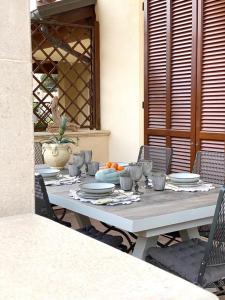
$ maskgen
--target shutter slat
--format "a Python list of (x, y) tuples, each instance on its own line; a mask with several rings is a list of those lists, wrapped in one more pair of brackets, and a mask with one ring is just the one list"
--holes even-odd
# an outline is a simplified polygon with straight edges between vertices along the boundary
[(150, 0), (152, 1), (148, 1), (148, 128), (165, 128), (166, 122), (166, 56), (166, 37), (167, 33), (166, 22), (166, 0), (161, 1), (161, 0), (156, 1)]
[(189, 139), (177, 138), (172, 138), (171, 141), (172, 146), (173, 150), (172, 164), (171, 171), (174, 172), (180, 172), (189, 171), (190, 169), (190, 141)]
[[(175, 130), (182, 135), (184, 131), (189, 133), (191, 129), (191, 111), (192, 77), (192, 56), (193, 46), (192, 17), (193, 13), (192, 0), (175, 0), (171, 1), (163, 0), (148, 0), (147, 23), (148, 50), (147, 53), (147, 81), (148, 101), (147, 110), (148, 130), (154, 129), (153, 132), (162, 129), (167, 129), (164, 134), (170, 130)], [(172, 167), (173, 171), (185, 170), (190, 171), (190, 162), (191, 144), (189, 139), (171, 137), (168, 139), (166, 136), (151, 136), (151, 133), (147, 140), (149, 145), (165, 147), (170, 139), (174, 154), (173, 153)], [(167, 5), (171, 5), (171, 12), (168, 16)], [(168, 30), (168, 21), (171, 25), (170, 32)], [(168, 112), (170, 115), (170, 121), (168, 117)]]
[(202, 80), (201, 103), (201, 130), (209, 132), (225, 132), (225, 63), (224, 59), (225, 47), (225, 0), (219, 1), (204, 1), (203, 12), (203, 28), (202, 37), (203, 45), (202, 68)]

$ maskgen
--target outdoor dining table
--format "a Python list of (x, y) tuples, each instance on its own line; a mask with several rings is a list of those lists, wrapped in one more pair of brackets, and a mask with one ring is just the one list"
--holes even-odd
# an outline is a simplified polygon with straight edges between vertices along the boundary
[[(99, 205), (83, 202), (74, 199), (69, 196), (69, 190), (74, 189), (78, 189), (79, 184), (72, 185), (48, 186), (47, 189), (51, 203), (62, 207), (74, 212), (76, 214), (80, 227), (90, 223), (90, 218), (103, 222), (129, 232), (137, 234), (137, 240), (134, 248), (133, 255), (141, 259), (145, 260), (147, 253), (149, 247), (155, 246), (159, 235), (179, 230), (182, 240), (185, 240), (199, 237), (198, 226), (204, 225), (212, 223), (219, 187), (206, 192), (177, 192), (169, 190), (159, 191), (155, 191), (152, 189), (141, 189), (145, 192), (141, 197), (141, 201), (133, 203), (129, 205), (119, 205), (113, 206)], [(94, 181), (89, 178), (88, 181)]]

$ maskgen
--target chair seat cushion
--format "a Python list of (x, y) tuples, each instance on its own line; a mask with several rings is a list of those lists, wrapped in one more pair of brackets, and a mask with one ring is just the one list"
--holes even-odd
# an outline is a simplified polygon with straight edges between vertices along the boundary
[(88, 236), (100, 241), (116, 248), (120, 249), (121, 244), (122, 246), (123, 238), (120, 236), (114, 236), (98, 231), (95, 227), (91, 225), (88, 225), (83, 228), (76, 230)]
[[(146, 259), (151, 262), (151, 258), (158, 262), (165, 267), (170, 271), (191, 282), (197, 284), (199, 270), (202, 259), (203, 259), (207, 242), (203, 241), (199, 239), (193, 239), (188, 241), (179, 243), (166, 248), (150, 248), (148, 253), (150, 257)], [(219, 266), (213, 266), (207, 267), (203, 280), (203, 287), (222, 278), (225, 277), (225, 265), (221, 265)]]

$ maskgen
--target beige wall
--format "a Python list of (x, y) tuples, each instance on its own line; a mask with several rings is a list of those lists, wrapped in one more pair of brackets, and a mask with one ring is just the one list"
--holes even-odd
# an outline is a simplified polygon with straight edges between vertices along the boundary
[(109, 159), (113, 161), (133, 161), (137, 159), (138, 149), (143, 142), (143, 111), (141, 106), (143, 99), (143, 43), (144, 29), (143, 12), (141, 6), (143, 1), (137, 0), (98, 0), (96, 9), (97, 17), (100, 23), (100, 36), (101, 88), (100, 92), (101, 98), (101, 115), (102, 129), (109, 129), (111, 133), (109, 141)]
[(29, 0), (17, 0), (15, 1), (0, 1), (0, 34), (1, 38), (0, 49), (0, 76), (1, 80), (0, 89), (0, 160), (1, 164), (0, 171), (0, 216), (6, 216), (29, 212), (33, 211), (34, 202), (33, 197), (33, 132), (31, 94), (32, 90), (30, 38), (29, 5)]

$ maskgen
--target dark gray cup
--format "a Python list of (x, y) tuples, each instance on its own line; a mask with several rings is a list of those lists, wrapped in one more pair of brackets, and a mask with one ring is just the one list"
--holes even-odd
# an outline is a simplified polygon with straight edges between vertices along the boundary
[(133, 182), (130, 176), (120, 176), (120, 186), (122, 190), (126, 191), (130, 191), (132, 190)]
[(88, 175), (93, 176), (94, 176), (99, 169), (99, 162), (94, 161), (90, 161), (92, 162), (87, 163), (87, 168), (88, 172), (87, 170)]
[(73, 164), (69, 164), (68, 167), (69, 174), (71, 177), (78, 176), (79, 176), (81, 172), (79, 168)]
[(164, 173), (156, 172), (158, 173), (154, 172), (156, 173), (152, 173), (152, 181), (153, 189), (157, 191), (163, 191), (165, 188), (166, 179), (166, 175)]

